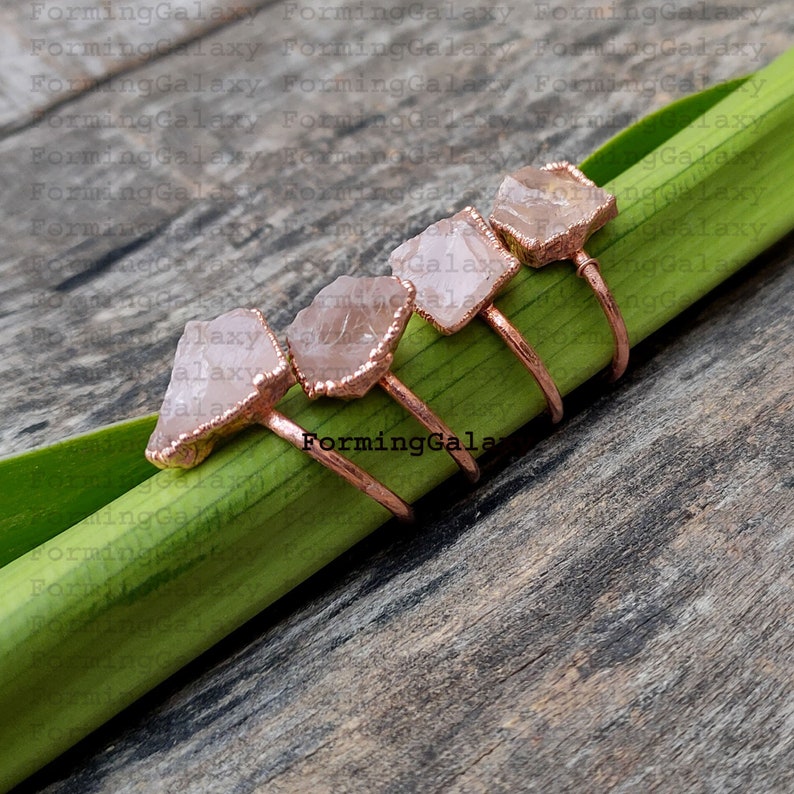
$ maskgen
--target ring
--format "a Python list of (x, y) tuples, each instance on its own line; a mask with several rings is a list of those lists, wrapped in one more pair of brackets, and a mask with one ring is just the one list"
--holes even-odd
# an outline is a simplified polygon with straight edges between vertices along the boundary
[(377, 384), (408, 411), (431, 433), (439, 435), (445, 448), (471, 482), (479, 479), (479, 467), (470, 452), (460, 446), (451, 430), (439, 417), (390, 371), (394, 351), (411, 316), (415, 293), (414, 285), (393, 276), (361, 277), (341, 276), (320, 291), (309, 306), (300, 311), (286, 331), (288, 347), (296, 377), (310, 399), (325, 396), (348, 399), (362, 396)]
[(494, 296), (520, 270), (520, 262), (502, 246), (485, 220), (474, 207), (467, 207), (454, 215), (434, 223), (421, 233), (403, 243), (390, 254), (389, 263), (394, 274), (413, 283), (416, 288), (415, 311), (444, 334), (453, 334), (478, 315), (499, 335), (535, 379), (544, 395), (553, 422), (559, 422), (563, 414), (562, 397), (547, 368), (531, 345), (493, 303)]
[(610, 376), (613, 381), (623, 374), (628, 364), (630, 343), (623, 317), (600, 271), (599, 262), (584, 251), (584, 244), (591, 234), (618, 215), (616, 198), (599, 187), (572, 164), (561, 160), (539, 168), (525, 167), (505, 177), (498, 190), (490, 221), (496, 233), (513, 255), (525, 264), (537, 268), (554, 261), (569, 259), (576, 263), (578, 275), (586, 280), (595, 294), (608, 320), (614, 339), (614, 349)]
[(208, 456), (217, 443), (247, 426), (261, 424), (316, 460), (382, 505), (402, 521), (412, 521), (413, 511), (406, 502), (354, 463), (336, 451), (306, 445), (307, 433), (296, 423), (273, 408), (295, 382), (286, 357), (263, 315), (258, 310), (237, 308), (210, 321), (189, 321), (178, 344), (171, 376), (157, 422), (145, 452), (147, 459), (159, 468), (190, 468), (199, 464)]

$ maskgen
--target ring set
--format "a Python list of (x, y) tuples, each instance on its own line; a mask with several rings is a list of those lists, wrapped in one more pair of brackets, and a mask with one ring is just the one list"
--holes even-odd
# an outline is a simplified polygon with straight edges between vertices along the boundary
[(362, 396), (377, 386), (403, 406), (428, 431), (443, 441), (443, 446), (471, 482), (478, 480), (479, 467), (469, 451), (450, 441), (457, 436), (432, 410), (390, 371), (394, 351), (414, 311), (444, 334), (453, 334), (478, 316), (499, 335), (536, 381), (544, 395), (552, 421), (562, 419), (563, 401), (552, 377), (532, 346), (494, 305), (495, 296), (525, 263), (535, 268), (560, 259), (571, 259), (595, 292), (612, 329), (615, 344), (610, 376), (618, 378), (628, 362), (629, 341), (621, 314), (600, 273), (598, 262), (587, 255), (583, 247), (588, 237), (617, 214), (616, 200), (569, 163), (559, 162), (540, 169), (525, 167), (503, 179), (488, 223), (472, 206), (436, 223), (398, 247), (389, 258), (393, 276), (361, 277), (341, 276), (320, 291), (309, 306), (299, 312), (287, 330), (288, 357), (259, 310), (238, 308), (207, 322), (189, 321), (178, 344), (173, 370), (157, 423), (146, 448), (146, 458), (157, 466), (189, 468), (203, 461), (217, 443), (247, 426), (261, 424), (326, 466), (404, 521), (412, 520), (412, 509), (403, 499), (335, 449), (305, 443), (312, 435), (274, 407), (297, 380), (310, 399), (326, 397), (350, 399)]

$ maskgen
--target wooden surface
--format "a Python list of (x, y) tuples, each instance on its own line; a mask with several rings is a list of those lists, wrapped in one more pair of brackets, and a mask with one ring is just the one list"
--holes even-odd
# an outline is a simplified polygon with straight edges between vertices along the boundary
[[(552, 432), (540, 421), (490, 461), (483, 484), (471, 493), (452, 484), (426, 501), (416, 528), (378, 533), (33, 779), (27, 791), (635, 791), (787, 791), (794, 785), (792, 588), (791, 243), (781, 246), (641, 349), (625, 381), (612, 389), (594, 383), (568, 401), (568, 420)], [(127, 2), (133, 19), (102, 18), (103, 3), (85, 3), (66, 21), (49, 1), (40, 8), (0, 3), (2, 41), (0, 329), (4, 452), (25, 450), (104, 423), (157, 410), (182, 324), (242, 305), (259, 305), (279, 332), (322, 285), (341, 273), (385, 273), (387, 254), (404, 239), (470, 201), (487, 211), (501, 173), (526, 163), (583, 156), (635, 118), (696, 89), (761, 67), (790, 44), (792, 28), (788, 3), (744, 8), (697, 4), (690, 20), (682, 4), (604, 6), (606, 19), (594, 19), (598, 5), (489, 6), (492, 19), (468, 19), (465, 5), (448, 3), (440, 21), (424, 4), (384, 20), (360, 6), (319, 3), (206, 4), (170, 3), (171, 18), (145, 22), (151, 3)], [(107, 42), (107, 54), (85, 54), (79, 42)], [(147, 44), (166, 41), (146, 63)]]

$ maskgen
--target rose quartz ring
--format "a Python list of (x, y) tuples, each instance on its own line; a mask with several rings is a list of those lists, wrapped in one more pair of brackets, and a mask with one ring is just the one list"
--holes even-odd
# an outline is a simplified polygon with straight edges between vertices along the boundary
[(261, 313), (254, 309), (236, 309), (208, 322), (188, 322), (178, 345), (171, 377), (157, 423), (146, 448), (146, 458), (160, 468), (173, 467), (189, 468), (202, 462), (220, 440), (251, 424), (262, 424), (342, 477), (404, 521), (412, 520), (412, 509), (407, 503), (355, 464), (336, 451), (306, 445), (308, 433), (273, 407), (295, 382), (285, 355)]
[(411, 315), (415, 294), (414, 285), (393, 276), (359, 277), (342, 276), (319, 291), (310, 306), (299, 312), (287, 331), (288, 348), (297, 379), (311, 399), (323, 396), (346, 398), (361, 397), (377, 384), (401, 404), (432, 434), (438, 435), (442, 444), (470, 481), (478, 480), (480, 470), (470, 452), (462, 447), (453, 433), (419, 398), (390, 372), (393, 354)]
[(574, 166), (566, 162), (555, 162), (541, 168), (525, 167), (505, 177), (498, 190), (490, 221), (497, 234), (513, 255), (525, 264), (538, 268), (553, 261), (569, 259), (577, 265), (577, 274), (585, 279), (593, 290), (609, 322), (614, 339), (614, 351), (610, 374), (613, 381), (624, 373), (629, 359), (629, 338), (622, 315), (601, 274), (598, 261), (584, 252), (584, 244), (591, 234), (617, 215), (616, 198), (596, 185)]
[(413, 283), (416, 288), (415, 311), (444, 334), (452, 334), (467, 324), (478, 314), (499, 335), (535, 379), (545, 397), (552, 420), (557, 423), (563, 416), (562, 398), (549, 372), (535, 351), (512, 324), (493, 304), (494, 296), (520, 270), (520, 262), (501, 245), (484, 219), (474, 208), (468, 207), (452, 216), (434, 223), (423, 232), (405, 242), (392, 252), (389, 261), (393, 273)]

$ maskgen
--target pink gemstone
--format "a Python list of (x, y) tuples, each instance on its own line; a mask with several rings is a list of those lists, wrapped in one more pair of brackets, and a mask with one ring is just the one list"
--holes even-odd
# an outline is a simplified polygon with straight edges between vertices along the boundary
[(444, 333), (453, 333), (466, 324), (486, 305), (492, 301), (495, 294), (517, 271), (521, 265), (497, 241), (491, 229), (477, 211), (470, 207), (433, 224), (420, 234), (403, 243), (390, 256), (389, 262), (394, 274), (414, 283), (417, 291), (416, 300), (417, 312)]
[(615, 198), (592, 182), (579, 170), (567, 163), (558, 163), (541, 169), (525, 167), (504, 178), (499, 188), (490, 220), (497, 233), (521, 260), (535, 267), (554, 260), (568, 258), (582, 248), (590, 235), (617, 214)]
[(395, 348), (411, 315), (414, 291), (412, 286), (393, 276), (361, 277), (341, 276), (318, 292), (309, 307), (301, 310), (287, 330), (288, 346), (297, 377), (310, 397), (320, 396), (357, 397), (366, 393), (389, 370)]
[(255, 406), (260, 408), (263, 400), (272, 406), (283, 396), (293, 382), (286, 358), (261, 314), (257, 310), (235, 309), (211, 321), (192, 321), (187, 323), (178, 344), (171, 376), (156, 425), (147, 446), (147, 456), (158, 466), (194, 466), (210, 452), (214, 435), (223, 435), (223, 429), (233, 423), (241, 426)]

